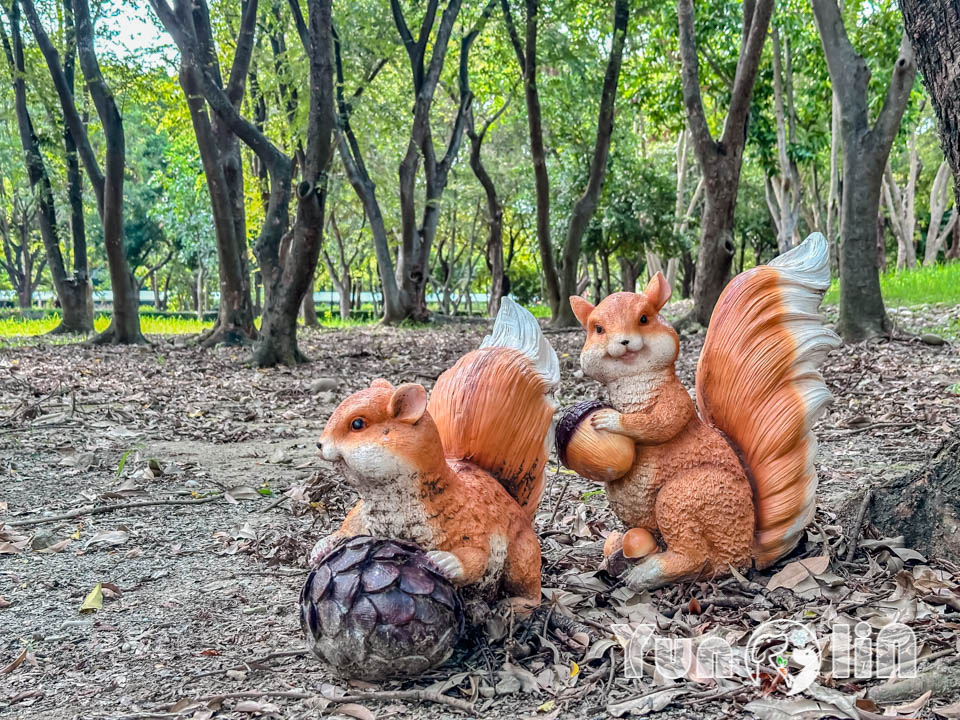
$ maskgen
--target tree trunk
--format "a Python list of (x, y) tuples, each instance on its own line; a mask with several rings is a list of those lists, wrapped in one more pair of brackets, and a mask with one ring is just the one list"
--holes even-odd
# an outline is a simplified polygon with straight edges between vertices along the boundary
[(485, 250), (486, 263), (491, 276), (491, 281), (487, 309), (487, 314), (491, 317), (496, 317), (505, 291), (505, 271), (503, 247), (503, 207), (494, 184), (483, 163), (481, 154), (482, 144), (491, 125), (508, 106), (505, 102), (500, 110), (486, 123), (479, 133), (475, 130), (472, 104), (466, 115), (466, 130), (471, 143), (470, 166), (484, 190), (486, 201), (486, 218), (488, 234)]
[(693, 0), (678, 0), (678, 12), (682, 66), (681, 77), (688, 122), (697, 157), (703, 174), (706, 198), (701, 224), (701, 237), (693, 290), (695, 319), (702, 325), (708, 324), (717, 300), (728, 280), (735, 249), (733, 239), (734, 217), (751, 97), (773, 8), (773, 0), (745, 0), (743, 7), (744, 18), (739, 58), (731, 94), (731, 99), (721, 138), (714, 140), (709, 129), (702, 102), (698, 74), (699, 64), (695, 31)]
[(948, 182), (951, 175), (948, 162), (942, 161), (934, 181), (931, 187), (929, 207), (930, 213), (930, 224), (926, 235), (923, 265), (927, 267), (936, 264), (940, 252), (944, 247), (947, 239), (957, 222), (959, 206), (955, 205), (947, 224), (941, 229), (942, 222), (948, 203)]
[[(85, 278), (68, 278), (61, 251), (54, 198), (50, 180), (28, 110), (26, 94), (24, 52), (20, 28), (20, 15), (18, 3), (14, 0), (7, 12), (11, 27), (12, 48), (1, 27), (0, 34), (13, 80), (15, 100), (15, 113), (30, 185), (37, 200), (37, 218), (46, 255), (46, 264), (50, 268), (53, 284), (63, 312), (60, 324), (51, 333), (89, 333), (93, 331), (93, 315), (86, 313), (87, 305), (83, 291), (87, 286)], [(28, 301), (32, 295), (31, 271), (27, 270)], [(29, 254), (26, 244), (23, 249), (27, 258)]]
[(899, 0), (905, 28), (916, 54), (923, 81), (933, 101), (933, 106), (938, 122), (943, 150), (953, 172), (956, 206), (960, 208), (960, 75), (957, 71), (957, 64), (960, 57), (960, 2), (956, 0)]
[(945, 258), (947, 262), (954, 260), (960, 260), (960, 221), (956, 221), (953, 226), (952, 239), (952, 243), (949, 249), (945, 253)]
[[(69, 124), (65, 122), (63, 139), (65, 151), (68, 201), (70, 205), (70, 228), (73, 251), (73, 276), (66, 279), (63, 289), (65, 298), (61, 298), (63, 318), (60, 326), (66, 332), (93, 333), (93, 310), (92, 287), (89, 277), (83, 201), (83, 178), (80, 169), (76, 142)], [(75, 72), (76, 40), (72, 0), (62, 0), (63, 7), (66, 44), (63, 69), (68, 89), (72, 95), (75, 90)]]
[[(187, 102), (207, 183), (217, 247), (220, 285), (220, 300), (217, 320), (212, 330), (201, 339), (201, 345), (208, 347), (218, 344), (236, 345), (252, 341), (256, 336), (248, 270), (243, 182), (238, 138), (217, 114), (210, 117), (203, 94), (201, 73), (206, 72), (222, 87), (220, 68), (213, 42), (206, 2), (193, 7), (180, 2), (177, 7), (178, 18), (189, 33), (197, 37), (201, 55), (198, 63), (187, 62), (182, 54), (179, 77)], [(226, 92), (233, 105), (238, 108), (243, 94), (244, 80), (248, 72), (253, 42), (253, 27), (256, 17), (256, 2), (244, 0), (236, 52)]]
[(104, 168), (102, 215), (104, 238), (113, 295), (113, 310), (110, 326), (93, 339), (93, 343), (130, 344), (146, 342), (140, 330), (138, 285), (129, 266), (123, 241), (123, 189), (125, 162), (125, 140), (122, 120), (113, 96), (101, 72), (95, 50), (93, 25), (89, 10), (88, 0), (73, 0), (74, 13), (76, 24), (78, 58), (88, 89), (101, 121), (106, 149)]
[[(877, 528), (881, 537), (903, 536), (905, 546), (923, 553), (930, 559), (942, 558), (955, 562), (960, 560), (960, 536), (956, 530), (960, 523), (960, 442), (954, 439), (945, 442), (931, 460), (920, 469), (889, 481), (873, 489), (866, 520)], [(840, 511), (846, 517), (854, 517), (863, 501), (858, 497)]]
[(696, 268), (696, 264), (689, 251), (685, 250), (681, 257), (683, 268), (683, 277), (681, 285), (681, 298), (686, 299), (691, 297), (695, 282)]
[(560, 285), (550, 233), (550, 197), (549, 180), (543, 136), (542, 113), (537, 82), (538, 61), (537, 42), (539, 19), (539, 0), (526, 0), (525, 42), (521, 42), (513, 19), (509, 0), (500, 0), (508, 32), (521, 68), (527, 113), (531, 160), (533, 166), (536, 203), (536, 232), (541, 265), (541, 273), (545, 298), (551, 310), (551, 316), (556, 318), (562, 305), (568, 305), (566, 298), (561, 298)]
[[(408, 317), (410, 309), (398, 285), (383, 216), (376, 195), (376, 187), (367, 170), (359, 144), (350, 123), (351, 106), (346, 97), (344, 89), (345, 83), (340, 39), (334, 27), (333, 35), (336, 76), (336, 99), (338, 112), (336, 138), (337, 148), (343, 163), (347, 178), (361, 202), (372, 234), (382, 297), (382, 321), (387, 324), (398, 324)], [(366, 83), (371, 82), (383, 64), (378, 64), (367, 78)], [(354, 98), (358, 96), (364, 86), (360, 86), (353, 94)], [(374, 309), (378, 305), (374, 297)]]
[(318, 317), (313, 295), (313, 286), (314, 280), (311, 280), (310, 284), (303, 297), (301, 304), (301, 313), (305, 327), (314, 328), (320, 327), (320, 323)]
[(566, 236), (560, 278), (560, 306), (551, 323), (554, 327), (577, 327), (579, 323), (568, 300), (577, 290), (577, 271), (582, 240), (597, 207), (605, 176), (614, 121), (614, 114), (620, 70), (629, 17), (629, 0), (616, 0), (614, 11), (613, 38), (602, 89), (596, 136), (587, 184), (583, 192), (574, 204)]
[(836, 0), (811, 0), (829, 71), (841, 110), (841, 138), (845, 167), (841, 206), (840, 293), (840, 315), (837, 330), (847, 342), (857, 342), (871, 336), (888, 333), (890, 327), (881, 296), (878, 272), (873, 260), (877, 236), (864, 219), (878, 216), (883, 172), (913, 85), (916, 68), (909, 42), (904, 36), (882, 108), (873, 126), (869, 124), (867, 99), (869, 71), (864, 60), (850, 44)]

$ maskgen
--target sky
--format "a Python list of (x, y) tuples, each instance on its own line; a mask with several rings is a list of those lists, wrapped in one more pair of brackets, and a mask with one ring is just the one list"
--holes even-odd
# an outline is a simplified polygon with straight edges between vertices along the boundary
[(104, 49), (111, 51), (120, 57), (138, 56), (147, 64), (164, 64), (175, 61), (178, 55), (169, 36), (163, 31), (153, 11), (146, 0), (125, 0), (115, 4), (111, 11), (117, 16), (99, 20), (98, 26), (109, 23), (116, 32), (110, 34), (104, 42)]

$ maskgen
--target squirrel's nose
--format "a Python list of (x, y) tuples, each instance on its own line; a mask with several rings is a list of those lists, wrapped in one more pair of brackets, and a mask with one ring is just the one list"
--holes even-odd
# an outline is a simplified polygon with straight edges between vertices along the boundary
[(630, 342), (630, 340), (626, 339), (620, 341), (620, 344), (624, 346), (628, 346)]

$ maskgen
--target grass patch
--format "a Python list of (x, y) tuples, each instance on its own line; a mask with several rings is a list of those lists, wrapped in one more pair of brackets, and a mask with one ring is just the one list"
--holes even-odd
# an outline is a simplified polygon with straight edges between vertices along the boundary
[[(960, 303), (960, 263), (955, 262), (947, 264), (939, 264), (934, 266), (902, 271), (890, 271), (880, 276), (881, 288), (884, 301), (887, 306), (910, 306), (941, 303), (950, 304)], [(840, 295), (838, 279), (834, 280), (824, 299), (825, 304), (838, 304)]]
[[(213, 326), (213, 322), (180, 317), (165, 317), (153, 315), (142, 315), (140, 319), (142, 332), (149, 335), (187, 335), (196, 334)], [(50, 314), (39, 318), (31, 318), (14, 315), (0, 318), (0, 337), (10, 338), (21, 337), (32, 337), (44, 335), (54, 329), (61, 322), (58, 314)], [(94, 317), (94, 327), (98, 333), (109, 327), (110, 316), (100, 314)], [(65, 340), (72, 341), (77, 340), (65, 335)]]

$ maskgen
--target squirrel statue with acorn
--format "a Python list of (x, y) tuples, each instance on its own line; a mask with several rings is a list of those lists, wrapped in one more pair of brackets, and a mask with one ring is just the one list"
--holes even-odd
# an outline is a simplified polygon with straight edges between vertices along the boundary
[[(619, 472), (597, 471), (609, 457), (564, 462), (588, 478), (605, 482), (610, 507), (629, 530), (608, 538), (605, 555), (620, 550), (634, 560), (624, 580), (637, 591), (729, 572), (729, 568), (766, 567), (794, 549), (814, 514), (817, 477), (814, 465), (817, 443), (811, 428), (831, 398), (818, 368), (829, 351), (840, 343), (836, 335), (823, 326), (817, 310), (830, 281), (826, 241), (815, 233), (803, 243), (764, 266), (758, 266), (735, 277), (723, 291), (714, 309), (698, 364), (696, 383), (696, 406), (674, 372), (680, 344), (677, 333), (659, 314), (672, 292), (662, 273), (656, 273), (642, 293), (619, 292), (606, 297), (596, 307), (577, 295), (570, 298), (573, 311), (588, 334), (580, 356), (583, 373), (605, 384), (613, 408), (595, 408), (577, 432), (616, 436), (633, 446)], [(565, 441), (558, 432), (558, 448), (563, 459)]]
[(540, 549), (532, 521), (543, 490), (544, 475), (550, 448), (548, 438), (555, 406), (551, 396), (559, 381), (559, 361), (533, 315), (505, 296), (492, 331), (479, 348), (467, 354), (438, 378), (428, 402), (426, 390), (419, 383), (394, 386), (382, 378), (344, 400), (331, 415), (318, 444), (321, 456), (336, 466), (361, 497), (337, 531), (318, 542), (311, 555), (312, 566), (342, 539), (362, 534), (417, 542), (437, 568), (456, 586), (466, 586), (487, 599), (503, 595), (521, 612), (540, 603)]

